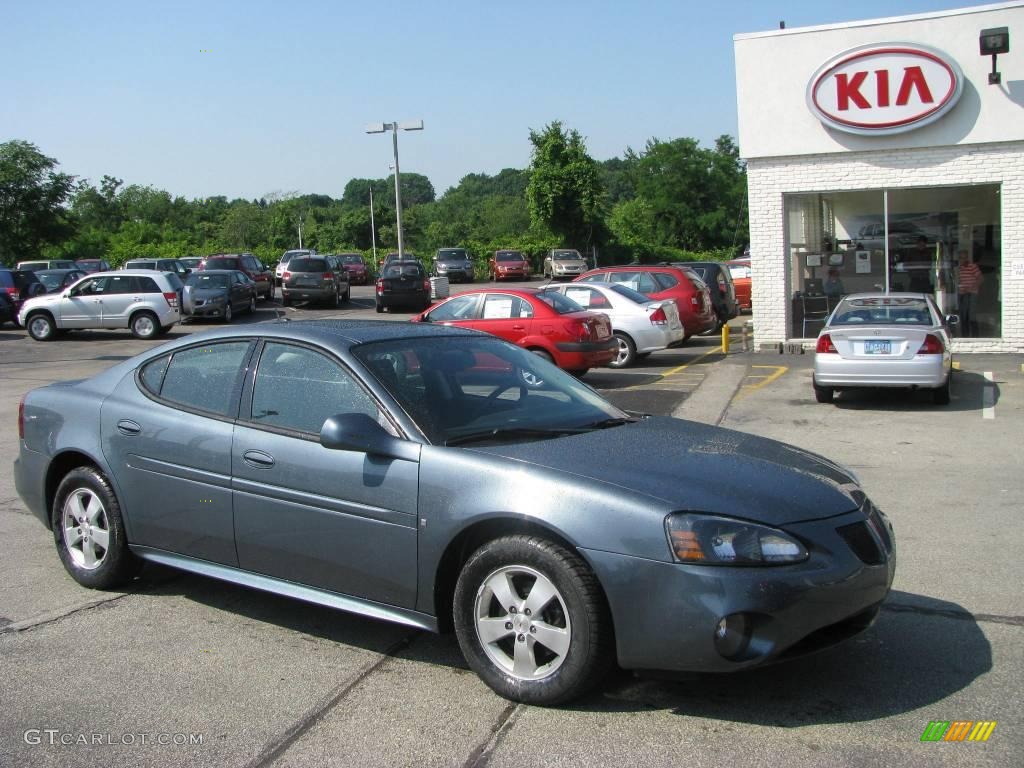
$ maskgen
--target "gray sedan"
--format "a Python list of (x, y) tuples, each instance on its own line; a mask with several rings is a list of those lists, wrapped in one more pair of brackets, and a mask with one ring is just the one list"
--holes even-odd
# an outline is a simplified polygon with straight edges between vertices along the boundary
[(833, 402), (835, 390), (863, 387), (898, 387), (931, 390), (935, 404), (949, 404), (952, 361), (947, 325), (959, 323), (957, 316), (942, 317), (930, 295), (910, 293), (863, 293), (845, 296), (836, 307), (818, 337), (814, 362), (813, 387), (817, 401), (827, 403)]
[(185, 278), (182, 297), (183, 315), (187, 318), (209, 317), (220, 318), (230, 323), (236, 312), (255, 313), (257, 290), (255, 282), (242, 272), (235, 270), (205, 270), (191, 273)]
[(26, 394), (19, 412), (20, 453), (14, 467), (17, 492), (52, 535), (67, 572), (82, 585), (106, 590), (129, 580), (141, 562), (154, 562), (266, 591), (433, 631), (454, 630), (468, 663), (497, 694), (542, 706), (568, 701), (596, 684), (615, 662), (627, 669), (736, 671), (827, 645), (869, 627), (890, 589), (894, 573), (893, 529), (847, 471), (826, 459), (771, 440), (690, 422), (630, 415), (537, 355), (487, 334), (435, 325), (336, 320), (261, 324), (194, 335), (157, 347), (85, 381), (57, 383)]

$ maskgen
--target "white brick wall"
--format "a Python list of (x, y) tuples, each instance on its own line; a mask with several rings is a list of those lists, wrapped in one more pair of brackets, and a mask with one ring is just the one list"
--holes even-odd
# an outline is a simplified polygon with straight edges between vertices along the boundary
[(755, 349), (772, 348), (787, 340), (788, 317), (792, 288), (787, 285), (789, 261), (784, 234), (784, 194), (947, 186), (962, 184), (1001, 184), (1002, 304), (1002, 339), (955, 339), (954, 352), (1024, 352), (1024, 278), (1011, 278), (1011, 261), (1024, 259), (1024, 141), (1001, 143), (877, 152), (868, 152), (749, 160), (747, 168), (750, 218), (754, 337)]

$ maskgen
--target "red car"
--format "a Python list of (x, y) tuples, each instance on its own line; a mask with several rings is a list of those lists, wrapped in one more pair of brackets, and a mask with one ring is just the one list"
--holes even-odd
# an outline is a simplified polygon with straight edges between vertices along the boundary
[(530, 263), (521, 252), (512, 250), (498, 250), (490, 257), (488, 267), (489, 277), (492, 282), (513, 278), (521, 280), (530, 280)]
[(605, 366), (616, 357), (617, 347), (609, 318), (604, 314), (585, 310), (575, 302), (558, 293), (526, 288), (519, 289), (485, 288), (455, 295), (413, 318), (412, 322), (425, 322), (471, 328), (489, 333), (521, 346), (579, 376), (593, 367)]
[(622, 283), (653, 299), (675, 299), (678, 306), (686, 338), (717, 328), (718, 322), (708, 287), (695, 275), (687, 270), (671, 266), (623, 265), (592, 270), (576, 278), (575, 282)]
[(353, 253), (343, 253), (338, 256), (349, 276), (349, 283), (356, 285), (365, 285), (369, 280), (369, 270), (364, 258), (361, 254)]
[(273, 276), (272, 272), (264, 267), (252, 253), (230, 254), (225, 253), (210, 256), (204, 259), (199, 265), (198, 270), (235, 270), (243, 272), (256, 283), (257, 295), (267, 300), (272, 300), (274, 296)]
[(751, 263), (749, 259), (737, 259), (725, 262), (730, 271), (734, 283), (737, 302), (741, 310), (752, 310), (752, 276)]

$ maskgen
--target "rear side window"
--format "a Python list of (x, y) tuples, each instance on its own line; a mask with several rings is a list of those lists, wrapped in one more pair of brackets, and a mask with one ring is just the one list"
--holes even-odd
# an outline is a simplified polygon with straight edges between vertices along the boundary
[[(160, 397), (187, 406), (224, 416), (229, 416), (235, 401), (236, 386), (250, 347), (248, 340), (196, 347), (174, 353), (163, 377), (162, 384), (158, 393)], [(144, 382), (149, 380), (144, 374)]]
[[(644, 294), (654, 293), (675, 285), (675, 281), (668, 275), (661, 273), (654, 273), (635, 271), (623, 271), (610, 274), (610, 282), (625, 284), (632, 289)], [(661, 276), (672, 280), (667, 285), (663, 285), (660, 280)]]
[(152, 278), (139, 276), (133, 276), (131, 279), (131, 291), (138, 293), (162, 293), (156, 282)]
[(231, 270), (240, 269), (239, 260), (235, 258), (211, 258), (206, 260), (205, 269), (213, 270)]
[(170, 355), (165, 355), (145, 365), (140, 372), (140, 379), (144, 387), (150, 392), (155, 395), (159, 394)]
[(318, 352), (302, 347), (269, 341), (262, 352), (255, 379), (251, 411), (251, 417), (254, 422), (309, 433), (318, 433), (328, 417), (344, 413), (364, 413), (376, 419), (380, 416), (375, 402), (340, 364)]
[(110, 276), (104, 293), (109, 294), (125, 294), (132, 291), (132, 278), (129, 276)]
[(166, 278), (172, 289), (176, 291), (180, 291), (183, 286), (183, 282), (177, 274), (173, 273), (166, 273)]
[(678, 283), (676, 277), (670, 274), (658, 272), (649, 274), (659, 287), (656, 289), (648, 290), (642, 287), (639, 289), (641, 293), (647, 293), (674, 288)]

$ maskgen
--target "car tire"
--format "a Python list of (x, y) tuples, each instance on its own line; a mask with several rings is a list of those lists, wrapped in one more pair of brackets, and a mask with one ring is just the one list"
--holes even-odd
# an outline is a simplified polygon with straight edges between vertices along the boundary
[(256, 297), (252, 296), (249, 303), (248, 308), (248, 312), (250, 315), (255, 313), (256, 309)]
[(51, 513), (52, 530), (60, 558), (65, 568), (75, 581), (84, 586), (95, 589), (109, 589), (124, 583), (138, 573), (140, 562), (129, 552), (120, 506), (109, 482), (104, 475), (94, 468), (83, 465), (70, 471), (59, 484)]
[(618, 346), (617, 356), (607, 365), (611, 368), (623, 368), (628, 367), (634, 364), (637, 358), (636, 346), (632, 339), (626, 334), (621, 332), (616, 332), (613, 334)]
[(380, 303), (376, 303), (375, 305), (375, 309), (377, 313), (383, 313), (383, 307)]
[(509, 700), (550, 707), (576, 697), (593, 687), (611, 667), (613, 656), (613, 632), (610, 614), (599, 582), (583, 560), (570, 550), (542, 538), (522, 535), (498, 538), (481, 546), (463, 565), (454, 593), (453, 616), (458, 641), (468, 664), (491, 689)]
[(287, 294), (282, 293), (282, 306), (287, 307), (291, 306), (291, 299)]
[(26, 323), (26, 328), (29, 334), (34, 340), (43, 342), (53, 340), (57, 335), (57, 329), (53, 318), (46, 312), (36, 312), (28, 316)]
[(935, 389), (932, 392), (933, 403), (937, 405), (948, 405), (950, 402), (951, 376), (948, 375), (946, 381), (943, 386)]
[(337, 288), (336, 288), (330, 301), (329, 302), (330, 307), (335, 309), (339, 307), (340, 301), (340, 297)]
[(812, 385), (817, 403), (833, 403), (835, 391), (833, 387), (823, 387), (812, 381)]
[(129, 327), (132, 334), (137, 338), (145, 340), (154, 338), (158, 333), (160, 326), (158, 319), (152, 312), (144, 311), (140, 311), (131, 316)]
[(233, 316), (233, 309), (230, 300), (226, 303), (224, 312), (223, 321), (228, 324), (232, 322)]
[(348, 287), (341, 300), (345, 303), (349, 303), (351, 299), (351, 287)]

